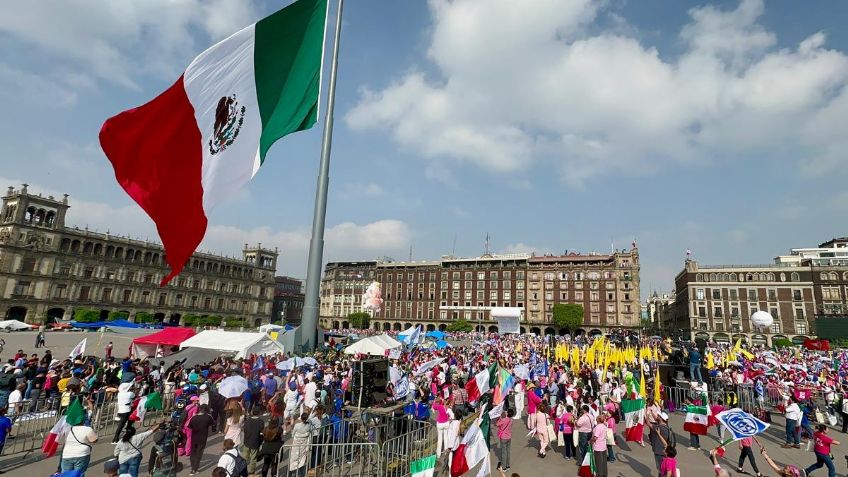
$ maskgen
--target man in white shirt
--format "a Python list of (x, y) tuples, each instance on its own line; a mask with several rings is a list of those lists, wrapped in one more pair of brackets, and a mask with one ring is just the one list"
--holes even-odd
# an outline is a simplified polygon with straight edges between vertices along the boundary
[[(317, 385), (313, 379), (308, 378), (306, 383), (304, 386), (304, 407), (310, 410), (314, 409), (317, 404), (315, 398), (317, 390)], [(305, 409), (304, 412), (308, 412)]]
[(224, 453), (219, 459), (217, 466), (225, 469), (228, 477), (238, 477), (237, 470), (240, 471), (240, 469), (236, 469), (236, 465), (238, 461), (237, 457), (240, 455), (238, 451), (235, 447), (233, 439), (225, 439), (223, 443)]
[(117, 413), (119, 421), (112, 442), (114, 445), (118, 442), (125, 425), (127, 425), (129, 417), (132, 412), (132, 403), (135, 397), (135, 393), (133, 392), (134, 382), (128, 382), (119, 384), (119, 390), (117, 394)]
[(796, 400), (792, 397), (785, 410), (786, 426), (786, 443), (781, 446), (787, 448), (791, 447), (800, 448), (800, 435), (798, 427), (802, 416), (801, 410)]
[(26, 384), (19, 384), (10, 394), (8, 398), (8, 416), (14, 423), (15, 416), (22, 413), (23, 401), (23, 393), (26, 388)]

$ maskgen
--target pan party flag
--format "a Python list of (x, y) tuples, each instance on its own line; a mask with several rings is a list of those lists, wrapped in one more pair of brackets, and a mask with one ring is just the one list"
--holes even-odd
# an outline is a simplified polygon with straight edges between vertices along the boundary
[(272, 143), (288, 134), (310, 128), (317, 119), (327, 0), (298, 0), (287, 7), (237, 32), (208, 49), (194, 59), (176, 83), (147, 104), (121, 113), (105, 122), (100, 133), (101, 146), (113, 166), (118, 182), (155, 222), (172, 272), (162, 280), (162, 286), (178, 274), (204, 237), (210, 210), (224, 198), (232, 195), (257, 173)]

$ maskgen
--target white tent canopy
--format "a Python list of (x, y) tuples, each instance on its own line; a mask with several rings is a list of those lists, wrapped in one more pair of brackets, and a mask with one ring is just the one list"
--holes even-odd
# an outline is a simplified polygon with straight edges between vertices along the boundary
[(268, 334), (260, 332), (239, 332), (219, 330), (205, 330), (180, 344), (180, 349), (191, 348), (200, 348), (235, 353), (236, 358), (243, 358), (251, 354), (272, 354), (285, 352), (283, 345), (271, 338)]
[(257, 331), (265, 333), (276, 332), (285, 332), (286, 330), (285, 326), (274, 324), (266, 324), (259, 327)]
[(18, 320), (5, 320), (0, 322), (0, 329), (7, 330), (28, 330), (32, 328), (30, 326)]
[(384, 356), (388, 350), (400, 347), (401, 343), (388, 335), (384, 335), (373, 336), (364, 338), (349, 346), (343, 351), (347, 354), (366, 354), (374, 356)]
[(503, 334), (509, 333), (518, 334), (520, 331), (519, 321), (523, 308), (517, 307), (493, 307), (490, 311), (491, 318), (498, 322), (499, 332)]

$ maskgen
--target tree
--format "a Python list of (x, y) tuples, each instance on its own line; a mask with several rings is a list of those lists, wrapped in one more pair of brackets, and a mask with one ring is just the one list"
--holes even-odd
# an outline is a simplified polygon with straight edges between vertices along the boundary
[(789, 339), (781, 338), (773, 340), (773, 345), (777, 348), (792, 347), (795, 345)]
[(575, 330), (581, 326), (582, 326), (584, 318), (584, 309), (582, 305), (568, 303), (570, 304), (555, 304), (553, 307), (553, 316), (552, 323), (559, 327), (567, 329), (569, 333), (573, 335)]
[(135, 322), (141, 324), (146, 324), (155, 322), (155, 318), (153, 314), (148, 312), (137, 312), (135, 316)]
[(183, 319), (184, 326), (191, 327), (203, 326), (205, 324), (205, 320), (201, 316), (189, 314), (184, 316)]
[(473, 325), (463, 318), (459, 318), (457, 321), (450, 323), (447, 327), (447, 331), (452, 332), (469, 332), (473, 330)]
[(204, 321), (204, 325), (218, 327), (220, 326), (223, 320), (224, 319), (220, 316), (215, 315), (211, 316), (207, 316), (205, 320)]
[(224, 326), (227, 328), (236, 328), (244, 326), (246, 324), (242, 318), (234, 317), (228, 317), (224, 319)]
[(87, 323), (91, 323), (100, 321), (100, 311), (98, 310), (83, 308), (81, 308), (74, 311), (74, 320), (78, 322)]
[(366, 312), (353, 312), (348, 315), (348, 319), (350, 327), (357, 329), (364, 329), (369, 327), (370, 314)]
[(108, 314), (107, 321), (112, 321), (117, 320), (119, 319), (124, 320), (128, 319), (129, 315), (127, 312), (119, 311), (113, 311)]

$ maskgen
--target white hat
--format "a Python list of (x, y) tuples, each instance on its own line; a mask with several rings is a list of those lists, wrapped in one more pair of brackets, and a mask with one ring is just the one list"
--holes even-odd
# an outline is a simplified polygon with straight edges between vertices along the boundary
[(669, 417), (667, 413), (665, 412), (661, 412), (659, 415), (659, 417), (663, 420), (668, 421)]

